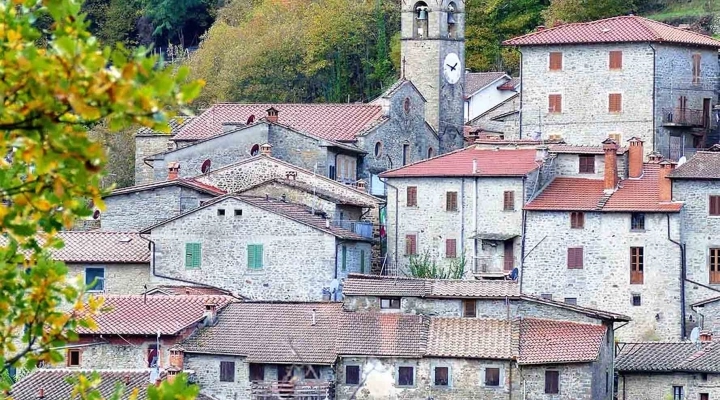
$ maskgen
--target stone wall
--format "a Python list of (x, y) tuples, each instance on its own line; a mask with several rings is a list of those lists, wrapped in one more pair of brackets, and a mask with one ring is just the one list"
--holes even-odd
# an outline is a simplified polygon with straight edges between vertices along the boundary
[(693, 400), (700, 399), (700, 393), (708, 394), (710, 399), (720, 398), (720, 374), (710, 374), (674, 373), (669, 374), (649, 373), (635, 374), (637, 373), (621, 373), (619, 377), (618, 392), (618, 400), (658, 400), (673, 399), (673, 386), (682, 386), (684, 394), (683, 399)]
[[(593, 179), (604, 179), (605, 158), (604, 155), (595, 155), (595, 163), (594, 174), (583, 173), (579, 173), (579, 155), (562, 153), (557, 155), (553, 162), (554, 166), (555, 175), (560, 176), (575, 177)], [(620, 179), (627, 179), (627, 172), (628, 152), (617, 156), (617, 169)], [(618, 144), (622, 146), (623, 142)], [(600, 146), (599, 142), (597, 145)]]
[(85, 280), (85, 270), (87, 267), (98, 268), (100, 267), (105, 269), (104, 291), (101, 293), (113, 295), (139, 295), (145, 291), (145, 285), (149, 285), (151, 280), (149, 264), (85, 264), (67, 263), (69, 280), (80, 279), (84, 284)]
[[(513, 114), (508, 116), (500, 117), (498, 116), (514, 111), (519, 111), (520, 107), (520, 96), (514, 92), (513, 96), (506, 99), (498, 106), (486, 112), (480, 116), (468, 122), (470, 125), (479, 127), (503, 126), (504, 138), (511, 140), (520, 138), (520, 122), (519, 113)], [(525, 137), (530, 137), (526, 132)], [(497, 117), (497, 121), (493, 119)]]
[[(244, 357), (195, 354), (186, 354), (184, 358), (184, 369), (194, 371), (197, 383), (201, 388), (201, 393), (209, 395), (220, 400), (250, 400), (249, 366)], [(222, 361), (235, 362), (235, 382), (220, 382), (220, 362)]]
[(143, 158), (166, 151), (172, 137), (170, 135), (158, 134), (139, 134), (135, 136), (135, 185), (139, 185), (149, 183), (155, 181), (154, 172), (153, 168), (149, 165), (153, 162), (145, 163)]
[[(154, 335), (146, 336), (115, 336), (107, 335), (103, 338), (82, 337), (80, 341), (69, 344), (69, 349), (77, 349), (81, 352), (79, 368), (86, 369), (143, 369), (148, 368), (148, 350), (157, 343)], [(179, 338), (169, 337), (161, 337), (160, 342), (160, 368), (168, 367), (169, 357), (169, 348), (177, 342)], [(51, 365), (45, 365), (49, 368), (66, 368), (67, 356), (61, 364)]]
[(720, 301), (715, 301), (715, 302), (706, 304), (701, 307), (696, 307), (695, 309), (699, 315), (700, 325), (700, 329), (708, 330), (712, 332), (715, 338), (720, 337)]
[[(601, 397), (593, 397), (594, 386), (603, 384), (605, 382), (593, 382), (593, 365), (590, 363), (579, 363), (577, 364), (569, 364), (529, 366), (521, 366), (518, 372), (519, 378), (521, 380), (522, 389), (527, 399), (542, 400), (596, 400), (611, 399), (612, 391)], [(559, 371), (559, 394), (545, 394), (545, 374), (546, 370)]]
[[(570, 212), (538, 212), (528, 211), (527, 216), (525, 259), (521, 270), (522, 292), (536, 295), (547, 294), (560, 301), (566, 298), (576, 298), (578, 305), (610, 311), (630, 316), (634, 320), (617, 333), (624, 340), (681, 340), (680, 299), (680, 256), (677, 247), (668, 240), (666, 214), (646, 214), (644, 231), (630, 231), (630, 213), (605, 213), (585, 212), (585, 229), (570, 229)], [(630, 284), (630, 246), (644, 248), (644, 284)], [(583, 269), (567, 269), (567, 247), (583, 247)], [(679, 223), (677, 214), (670, 214), (671, 237), (679, 238)], [(632, 294), (640, 294), (641, 306), (632, 306)]]

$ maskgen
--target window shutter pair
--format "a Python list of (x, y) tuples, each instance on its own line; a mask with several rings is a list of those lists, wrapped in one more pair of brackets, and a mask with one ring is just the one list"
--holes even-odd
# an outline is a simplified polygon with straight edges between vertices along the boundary
[(609, 68), (612, 69), (622, 69), (622, 51), (610, 51), (609, 56)]
[(552, 94), (548, 95), (548, 107), (549, 105), (548, 112), (551, 113), (561, 113), (562, 111), (562, 95), (560, 94)]
[(692, 72), (693, 74), (692, 83), (695, 84), (699, 84), (700, 82), (701, 68), (701, 54), (693, 54), (692, 59), (693, 64), (693, 68)]
[(709, 215), (712, 216), (720, 216), (720, 196), (710, 196), (709, 199)]
[(583, 269), (583, 247), (578, 247), (576, 248), (568, 248), (567, 259), (567, 267), (570, 269)]
[(610, 93), (609, 95), (608, 104), (609, 108), (608, 111), (612, 113), (617, 113), (622, 112), (622, 94), (618, 93)]
[(554, 71), (562, 70), (563, 58), (563, 53), (561, 52), (550, 52), (549, 57), (549, 70)]
[(412, 187), (407, 187), (407, 205), (408, 207), (412, 207), (417, 206), (417, 187), (411, 186)]
[(416, 248), (417, 243), (417, 239), (416, 235), (406, 235), (406, 245), (405, 254), (408, 255), (415, 255), (417, 250), (417, 246)]
[(259, 269), (263, 267), (263, 245), (247, 245), (248, 261), (248, 268), (255, 269)]
[(447, 192), (446, 195), (446, 211), (457, 211), (458, 207), (457, 202), (457, 192)]
[(595, 173), (594, 163), (595, 165), (595, 155), (579, 155), (579, 173)]
[(584, 228), (584, 213), (582, 212), (572, 212), (571, 215), (571, 228), (576, 229), (580, 229)]
[(200, 268), (201, 264), (201, 243), (186, 243), (186, 268)]
[(514, 210), (514, 191), (505, 191), (504, 194), (504, 202), (503, 209), (506, 210)]

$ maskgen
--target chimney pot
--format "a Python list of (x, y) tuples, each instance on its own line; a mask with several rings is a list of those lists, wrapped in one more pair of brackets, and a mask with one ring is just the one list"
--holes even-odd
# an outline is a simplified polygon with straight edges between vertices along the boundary
[(184, 349), (177, 347), (170, 350), (169, 367), (182, 371), (184, 367)]
[(205, 312), (204, 314), (207, 326), (214, 326), (217, 321), (217, 304), (213, 302), (209, 302), (205, 304)]
[(260, 154), (262, 154), (268, 156), (272, 156), (272, 145), (268, 143), (267, 143), (260, 145)]
[(279, 115), (279, 111), (273, 107), (271, 107), (266, 110), (267, 112), (267, 116), (266, 118), (268, 122), (275, 123), (278, 121)]
[(357, 189), (364, 191), (368, 190), (367, 189), (367, 185), (366, 181), (361, 179), (357, 183)]
[(604, 191), (607, 193), (611, 193), (616, 190), (618, 181), (617, 162), (617, 153), (618, 145), (612, 138), (608, 138), (603, 142), (604, 159), (605, 163), (604, 176)]
[(643, 141), (637, 137), (633, 137), (628, 140), (629, 144), (629, 178), (640, 178), (643, 172), (643, 156), (644, 158)]
[(44, 390), (45, 389), (41, 387), (39, 390), (38, 398), (41, 399), (45, 398)]
[(536, 32), (539, 32), (545, 30), (545, 26), (544, 25), (540, 25), (536, 27)]
[(667, 160), (659, 162), (660, 167), (659, 174), (659, 200), (662, 202), (668, 202), (672, 201), (672, 182), (667, 176), (674, 170), (675, 164)]
[(663, 158), (662, 154), (656, 151), (653, 152), (648, 155), (649, 164), (650, 163), (660, 163), (663, 159)]
[(180, 166), (179, 162), (171, 162), (169, 163), (168, 164), (168, 180), (173, 180), (178, 179)]
[(700, 334), (699, 339), (701, 343), (708, 343), (712, 341), (713, 334), (711, 331), (703, 330), (705, 331), (701, 331)]

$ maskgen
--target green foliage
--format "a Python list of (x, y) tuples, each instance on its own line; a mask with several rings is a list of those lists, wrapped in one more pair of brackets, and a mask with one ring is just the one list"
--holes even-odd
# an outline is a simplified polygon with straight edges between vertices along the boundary
[[(65, 356), (57, 349), (67, 341), (77, 340), (76, 327), (93, 327), (91, 315), (101, 310), (102, 301), (91, 297), (85, 308), (82, 303), (83, 285), (66, 282), (67, 269), (64, 264), (50, 259), (48, 249), (63, 246), (56, 236), (58, 231), (71, 225), (76, 218), (90, 215), (87, 198), (103, 208), (99, 183), (106, 156), (101, 144), (90, 139), (86, 128), (103, 120), (110, 131), (136, 124), (167, 131), (168, 109), (185, 107), (200, 91), (201, 82), (180, 83), (187, 81), (187, 69), (161, 70), (157, 58), (147, 58), (144, 48), (132, 53), (122, 48), (101, 48), (98, 40), (88, 32), (89, 23), (80, 14), (80, 2), (76, 0), (0, 0), (0, 92), (4, 98), (0, 112), (0, 224), (0, 274), (3, 283), (0, 287), (0, 374), (12, 367), (32, 368), (39, 362), (59, 362)], [(176, 390), (176, 398), (191, 398), (192, 391), (181, 387), (177, 386), (160, 386), (158, 398), (171, 398)], [(0, 380), (0, 390), (7, 390), (10, 382)], [(37, 24), (39, 17), (50, 19), (50, 24)], [(65, 312), (60, 305), (70, 305), (72, 312)], [(82, 398), (100, 398), (97, 394)]]
[(409, 260), (409, 266), (410, 276), (417, 278), (438, 279), (462, 279), (464, 275), (466, 263), (464, 256), (450, 260), (450, 264), (447, 268), (438, 265), (435, 259), (431, 257), (427, 250), (423, 254), (411, 256)]
[(627, 14), (636, 8), (635, 0), (595, 0), (591, 1), (583, 0), (552, 0), (550, 6), (542, 13), (546, 24), (551, 27), (561, 23), (584, 22)]

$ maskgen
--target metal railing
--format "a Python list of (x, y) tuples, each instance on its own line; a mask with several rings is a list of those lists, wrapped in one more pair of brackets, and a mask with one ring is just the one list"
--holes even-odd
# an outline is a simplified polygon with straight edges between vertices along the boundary
[(702, 111), (704, 110), (675, 107), (677, 108), (663, 108), (662, 123), (666, 126), (705, 127), (709, 116)]
[(333, 220), (332, 222), (333, 226), (341, 227), (341, 228), (349, 230), (363, 237), (368, 238), (373, 238), (373, 223), (369, 222), (362, 221), (342, 220)]
[(251, 398), (255, 400), (297, 399), (308, 400), (324, 400), (329, 394), (331, 383), (326, 381), (318, 382), (293, 382), (271, 381), (253, 381), (250, 386)]

